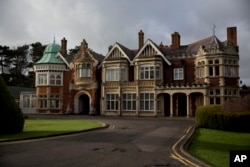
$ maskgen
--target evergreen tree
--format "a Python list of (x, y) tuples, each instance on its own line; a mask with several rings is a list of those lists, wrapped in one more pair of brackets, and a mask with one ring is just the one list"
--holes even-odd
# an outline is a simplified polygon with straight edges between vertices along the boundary
[(20, 108), (11, 95), (4, 82), (1, 75), (0, 76), (0, 107), (1, 105), (0, 114), (0, 134), (10, 134), (15, 133), (22, 132), (24, 125), (24, 117), (22, 112)]

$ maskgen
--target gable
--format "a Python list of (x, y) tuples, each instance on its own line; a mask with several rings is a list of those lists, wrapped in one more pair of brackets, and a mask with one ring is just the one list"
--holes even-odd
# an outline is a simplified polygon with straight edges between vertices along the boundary
[(133, 61), (139, 57), (143, 56), (141, 57), (152, 56), (157, 55), (161, 56), (164, 61), (168, 64), (171, 65), (171, 64), (164, 55), (159, 49), (151, 40), (147, 40), (143, 47), (140, 50), (135, 57)]
[(115, 43), (112, 48), (108, 53), (104, 60), (103, 59), (103, 63), (105, 60), (109, 60), (123, 58), (127, 59), (130, 64), (132, 64), (132, 62), (126, 53), (121, 47), (120, 44), (116, 43)]

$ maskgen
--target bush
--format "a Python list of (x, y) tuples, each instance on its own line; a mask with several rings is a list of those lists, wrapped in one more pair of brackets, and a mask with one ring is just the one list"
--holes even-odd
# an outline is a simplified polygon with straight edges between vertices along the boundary
[(8, 134), (22, 132), (24, 124), (24, 118), (22, 112), (20, 108), (17, 104), (14, 99), (11, 95), (6, 86), (1, 76), (0, 77), (0, 104), (1, 108), (0, 115), (0, 134)]
[(223, 111), (220, 105), (208, 105), (206, 106), (202, 106), (197, 109), (196, 114), (195, 120), (196, 124), (197, 127), (213, 129), (228, 131), (241, 132), (250, 132), (250, 127), (249, 129), (250, 123), (250, 113), (249, 111), (233, 112)]

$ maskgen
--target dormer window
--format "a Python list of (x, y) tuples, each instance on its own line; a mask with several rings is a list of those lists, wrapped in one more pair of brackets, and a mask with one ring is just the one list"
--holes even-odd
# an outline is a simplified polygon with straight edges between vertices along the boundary
[(76, 74), (77, 78), (90, 77), (91, 77), (91, 64), (89, 63), (84, 63), (82, 64), (77, 64), (76, 67)]

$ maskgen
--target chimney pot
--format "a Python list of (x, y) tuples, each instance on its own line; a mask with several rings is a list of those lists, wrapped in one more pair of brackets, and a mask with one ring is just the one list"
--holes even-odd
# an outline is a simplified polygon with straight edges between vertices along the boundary
[(61, 52), (64, 57), (67, 53), (67, 41), (65, 37), (61, 40)]

